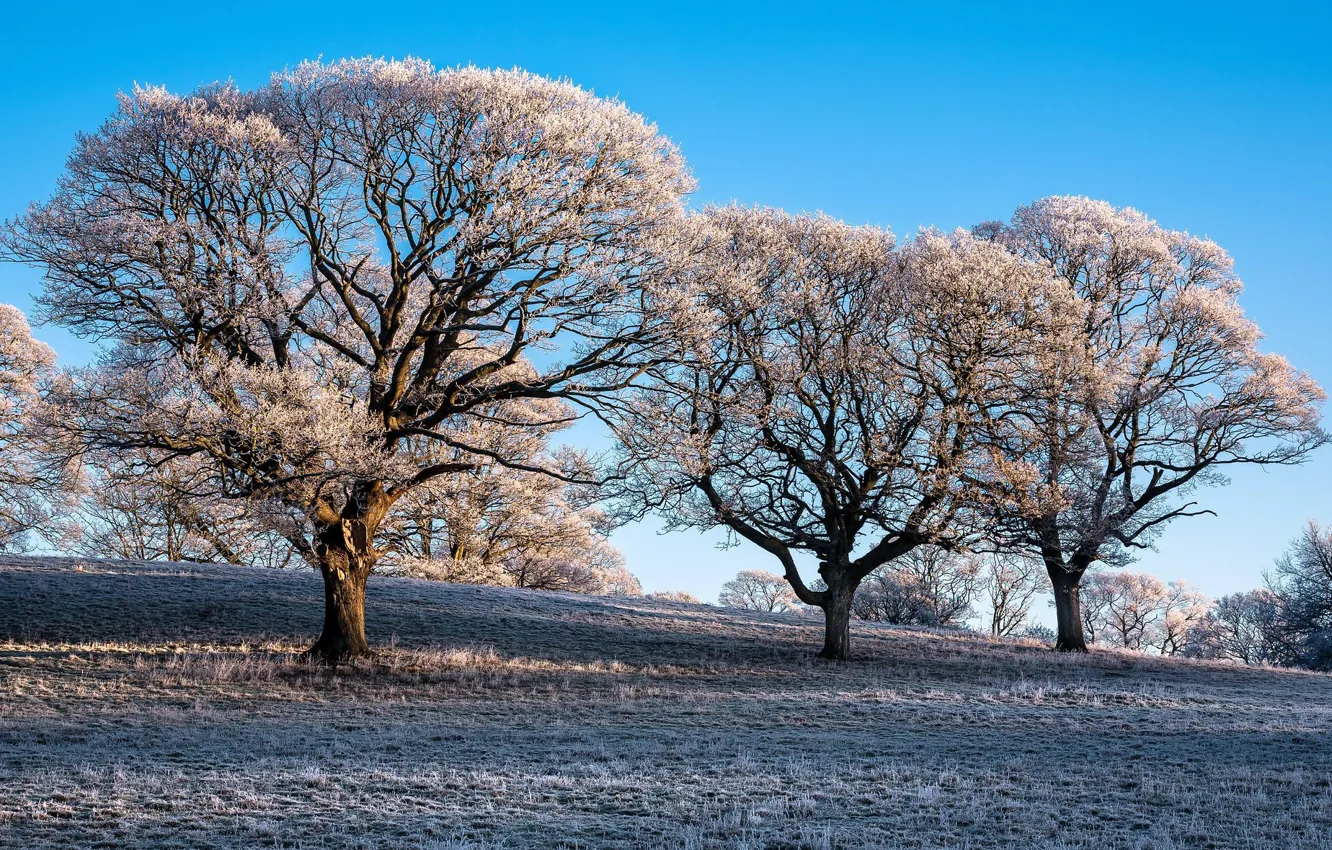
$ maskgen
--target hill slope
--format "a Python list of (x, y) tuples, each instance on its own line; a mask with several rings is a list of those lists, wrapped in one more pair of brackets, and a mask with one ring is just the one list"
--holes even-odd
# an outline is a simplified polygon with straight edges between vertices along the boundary
[(1111, 652), (1070, 659), (1038, 647), (974, 637), (858, 625), (852, 640), (859, 659), (843, 666), (817, 662), (818, 624), (795, 616), (754, 614), (699, 606), (379, 579), (370, 582), (368, 619), (372, 640), (387, 644), (376, 667), (328, 672), (306, 667), (295, 654), (319, 629), (321, 587), (317, 576), (192, 565), (0, 557), (0, 847), (909, 848), (1332, 848), (1332, 677), (1161, 660)]

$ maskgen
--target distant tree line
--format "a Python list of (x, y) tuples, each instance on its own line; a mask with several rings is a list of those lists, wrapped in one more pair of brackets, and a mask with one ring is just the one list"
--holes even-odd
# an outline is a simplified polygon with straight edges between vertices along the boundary
[[(1203, 615), (1191, 590), (1116, 573), (1176, 519), (1207, 513), (1196, 498), (1235, 464), (1298, 464), (1329, 439), (1319, 424), (1323, 392), (1309, 376), (1258, 347), (1259, 328), (1241, 312), (1232, 260), (1216, 243), (1159, 225), (1138, 211), (1080, 197), (1049, 197), (964, 231), (923, 230), (900, 242), (888, 230), (759, 207), (685, 208), (694, 183), (676, 146), (623, 104), (532, 74), (370, 59), (298, 65), (252, 91), (221, 83), (184, 95), (136, 87), (101, 128), (81, 136), (52, 197), (0, 228), (0, 256), (42, 268), (41, 318), (101, 343), (94, 365), (61, 371), (12, 307), (0, 317), (1, 534), (14, 542), (35, 529), (74, 551), (314, 567), (324, 579), (324, 625), (309, 654), (332, 665), (371, 653), (364, 621), (366, 583), (373, 572), (605, 593), (639, 592), (605, 535), (614, 524), (656, 514), (670, 528), (714, 529), (768, 554), (786, 587), (752, 576), (727, 588), (727, 599), (774, 609), (799, 603), (822, 612), (825, 658), (848, 659), (854, 618), (957, 623), (985, 596), (995, 635), (1023, 630), (1041, 571), (1054, 599), (1057, 649), (1085, 651), (1089, 638), (1182, 653), (1192, 629), (1262, 631), (1258, 600), (1232, 600)], [(1299, 549), (1268, 581), (1286, 652), (1320, 652), (1319, 567)], [(551, 446), (554, 435), (585, 418), (601, 423), (616, 444), (605, 457)]]
[[(1153, 575), (1119, 570), (1098, 570), (1089, 574), (1080, 588), (1083, 627), (1089, 643), (1162, 655), (1332, 671), (1332, 532), (1311, 521), (1276, 563), (1262, 588), (1211, 599), (1183, 581), (1165, 582)], [(993, 637), (1043, 636), (1043, 628), (1030, 622), (1033, 602), (1040, 589), (1033, 563), (1019, 559), (948, 553), (936, 548), (923, 548), (870, 575), (857, 591), (852, 607), (853, 616), (860, 620), (912, 626), (969, 628), (973, 616), (987, 614), (981, 625)], [(719, 601), (722, 606), (769, 612), (805, 610), (782, 575), (747, 569), (725, 585)]]
[(1198, 657), (1228, 659), (1245, 662), (1332, 670), (1332, 532), (1311, 521), (1276, 562), (1274, 570), (1266, 575), (1265, 587), (1220, 598), (1197, 627), (1196, 639), (1188, 648), (1188, 654)]

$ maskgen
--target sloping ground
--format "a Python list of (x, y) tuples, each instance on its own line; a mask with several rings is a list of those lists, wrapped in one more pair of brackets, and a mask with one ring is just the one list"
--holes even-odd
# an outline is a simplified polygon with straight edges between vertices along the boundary
[(318, 630), (322, 589), (316, 576), (215, 567), (4, 557), (0, 559), (0, 847), (845, 848), (1332, 848), (1332, 677), (1161, 660), (1111, 652), (1069, 659), (1032, 645), (891, 628), (857, 627), (853, 638), (859, 660), (840, 666), (815, 661), (819, 624), (794, 616), (750, 614), (708, 607), (435, 584), (401, 579), (372, 579), (368, 617), (372, 639), (386, 645), (376, 665), (330, 672), (308, 668), (296, 653)]

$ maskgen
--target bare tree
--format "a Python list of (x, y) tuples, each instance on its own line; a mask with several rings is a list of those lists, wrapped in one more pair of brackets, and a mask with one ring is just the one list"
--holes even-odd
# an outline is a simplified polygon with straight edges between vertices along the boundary
[(973, 553), (953, 552), (934, 546), (924, 546), (915, 549), (892, 564), (891, 568), (919, 589), (921, 599), (930, 619), (937, 625), (946, 626), (960, 625), (975, 614), (974, 606), (982, 564), (981, 557)]
[(1185, 653), (1197, 657), (1240, 661), (1247, 664), (1286, 664), (1290, 660), (1281, 631), (1281, 598), (1271, 591), (1260, 589), (1234, 594), (1220, 598), (1195, 629)]
[[(1002, 479), (1012, 492), (1031, 484), (1031, 470), (994, 449), (1022, 438), (1008, 431), (1019, 418), (1002, 412), (1032, 402), (1033, 376), (1058, 342), (1048, 328), (1063, 306), (1040, 268), (965, 234), (923, 233), (899, 253), (889, 233), (812, 216), (791, 216), (774, 210), (714, 209), (697, 219), (700, 245), (682, 279), (701, 281), (722, 332), (710, 336), (687, 363), (655, 374), (656, 381), (619, 429), (627, 454), (630, 490), (675, 527), (720, 525), (776, 557), (799, 600), (825, 612), (824, 658), (847, 659), (853, 598), (864, 577), (925, 543), (957, 548), (980, 531), (993, 481)], [(795, 554), (804, 551), (816, 557), (822, 587), (809, 587), (796, 569)]]
[(657, 600), (691, 604), (701, 604), (701, 600), (693, 594), (683, 591), (658, 591), (646, 594), (646, 598)]
[(1265, 576), (1267, 587), (1221, 598), (1192, 631), (1186, 653), (1200, 657), (1236, 660), (1249, 664), (1270, 664), (1322, 670), (1332, 669), (1332, 532), (1311, 520), (1276, 561), (1276, 569)]
[(1086, 577), (1082, 590), (1083, 601), (1082, 612), (1086, 633), (1095, 642), (1139, 651), (1154, 650), (1164, 655), (1180, 654), (1196, 636), (1196, 628), (1204, 620), (1211, 605), (1210, 600), (1200, 592), (1183, 581), (1167, 583), (1151, 574), (1098, 570)]
[(982, 583), (990, 610), (990, 633), (996, 637), (1009, 637), (1019, 634), (1027, 623), (1033, 599), (1039, 588), (1039, 562), (1027, 557), (995, 555), (991, 558), (983, 578)]
[(768, 612), (781, 612), (795, 610), (800, 602), (783, 576), (760, 570), (742, 570), (732, 580), (724, 584), (718, 601), (721, 606)]
[(1085, 630), (1091, 641), (1134, 650), (1144, 650), (1148, 645), (1151, 631), (1160, 613), (1159, 605), (1165, 592), (1165, 583), (1150, 574), (1109, 571), (1096, 571), (1085, 578), (1082, 587), (1082, 613)]
[(1170, 656), (1189, 654), (1190, 645), (1198, 638), (1198, 629), (1213, 608), (1213, 601), (1199, 590), (1180, 580), (1168, 584), (1161, 602), (1161, 614), (1151, 644), (1161, 655)]
[(31, 531), (48, 520), (51, 501), (66, 483), (58, 468), (53, 468), (44, 462), (42, 452), (35, 439), (32, 416), (34, 406), (39, 404), (40, 384), (50, 376), (55, 364), (55, 353), (46, 345), (34, 339), (24, 314), (12, 305), (0, 304), (0, 552), (25, 548)]
[(1280, 609), (1278, 631), (1287, 663), (1318, 670), (1332, 670), (1332, 528), (1324, 528), (1312, 519), (1276, 563), (1275, 571), (1268, 578), (1269, 590), (1280, 599)]
[(150, 87), (121, 98), (119, 111), (98, 131), (81, 138), (53, 199), (9, 224), (0, 240), (7, 256), (45, 268), (45, 315), (72, 330), (116, 344), (97, 369), (76, 374), (64, 394), (61, 416), (85, 448), (205, 458), (214, 465), (220, 495), (278, 501), (300, 513), (307, 529), (300, 550), (318, 563), (325, 582), (325, 622), (311, 654), (333, 663), (369, 652), (363, 618), (365, 582), (379, 555), (374, 542), (394, 504), (421, 484), (473, 469), (483, 459), (507, 462), (466, 441), (476, 420), (519, 430), (550, 425), (569, 410), (512, 403), (560, 398), (584, 412), (624, 387), (658, 357), (659, 330), (687, 315), (692, 295), (653, 281), (676, 230), (690, 181), (675, 147), (621, 104), (530, 74), (468, 68), (438, 72), (420, 60), (302, 63), (254, 93), (213, 85), (184, 98)]
[(210, 469), (193, 458), (179, 458), (159, 465), (140, 452), (89, 454), (82, 479), (67, 508), (48, 522), (42, 533), (62, 550), (93, 557), (116, 557), (125, 559), (212, 562), (275, 568), (288, 567), (296, 555), (279, 531), (283, 524), (268, 524), (272, 507), (243, 500), (218, 499)]
[(1223, 483), (1223, 471), (1232, 464), (1296, 464), (1328, 440), (1318, 421), (1324, 393), (1313, 380), (1280, 357), (1259, 351), (1260, 330), (1241, 311), (1236, 300), (1241, 288), (1230, 258), (1218, 245), (1183, 232), (1165, 230), (1139, 212), (1080, 197), (1050, 197), (1018, 210), (1008, 225), (985, 224), (975, 231), (1005, 244), (1019, 256), (1045, 264), (1077, 295), (1082, 309), (1080, 357), (1071, 359), (1061, 380), (1066, 390), (1046, 395), (1057, 400), (1031, 421), (1045, 441), (1031, 457), (1048, 488), (1061, 494), (1044, 514), (1019, 516), (1011, 522), (1011, 540), (1042, 559), (1054, 589), (1059, 650), (1086, 650), (1080, 595), (1081, 580), (1091, 564), (1123, 565), (1176, 518), (1209, 513), (1188, 497), (1201, 485)]
[(853, 605), (853, 613), (858, 619), (899, 624), (934, 626), (954, 626), (962, 624), (975, 613), (973, 608), (981, 567), (980, 557), (969, 553), (952, 553), (935, 546), (920, 546), (870, 574), (858, 589)]
[[(467, 472), (435, 479), (401, 498), (384, 522), (385, 553), (379, 568), (445, 581), (600, 594), (631, 595), (642, 593), (637, 581), (624, 565), (623, 557), (608, 540), (612, 520), (596, 505), (596, 488), (529, 469), (563, 469), (571, 476), (592, 464), (584, 455), (568, 451), (549, 452), (548, 437), (556, 429), (533, 427), (521, 431), (480, 424), (469, 438), (470, 446), (483, 446), (489, 454)], [(505, 457), (503, 464), (491, 457)]]

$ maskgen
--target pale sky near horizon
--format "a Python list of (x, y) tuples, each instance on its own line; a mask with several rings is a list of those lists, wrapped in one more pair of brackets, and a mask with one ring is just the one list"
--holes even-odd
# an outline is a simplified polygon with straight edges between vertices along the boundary
[[(306, 58), (422, 56), (438, 65), (518, 66), (621, 98), (680, 145), (700, 185), (691, 204), (732, 201), (825, 213), (854, 222), (891, 226), (901, 236), (927, 225), (947, 229), (1008, 216), (1016, 206), (1049, 194), (1082, 194), (1141, 209), (1165, 225), (1210, 236), (1230, 251), (1247, 286), (1241, 302), (1266, 333), (1265, 345), (1332, 387), (1332, 271), (1332, 11), (1326, 3), (951, 3), (941, 12), (932, 4), (756, 4), (436, 3), (403, 20), (359, 4), (77, 4), (52, 2), (9, 9), (0, 36), (0, 219), (50, 195), (77, 132), (93, 130), (113, 110), (115, 93), (141, 82), (182, 90), (227, 77), (246, 87)], [(1332, 522), (1332, 446), (1300, 468), (1238, 470), (1229, 486), (1195, 495), (1219, 516), (1179, 520), (1136, 566), (1170, 580), (1184, 577), (1215, 596), (1252, 587), (1308, 517)], [(685, 589), (709, 600), (739, 568), (774, 568), (771, 558), (745, 545), (722, 554), (713, 547), (718, 535), (658, 534), (646, 524), (621, 530), (614, 538), (647, 589)], [(28, 309), (41, 281), (35, 270), (0, 264), (0, 300)], [(37, 328), (67, 364), (87, 361), (89, 347), (55, 328)]]

